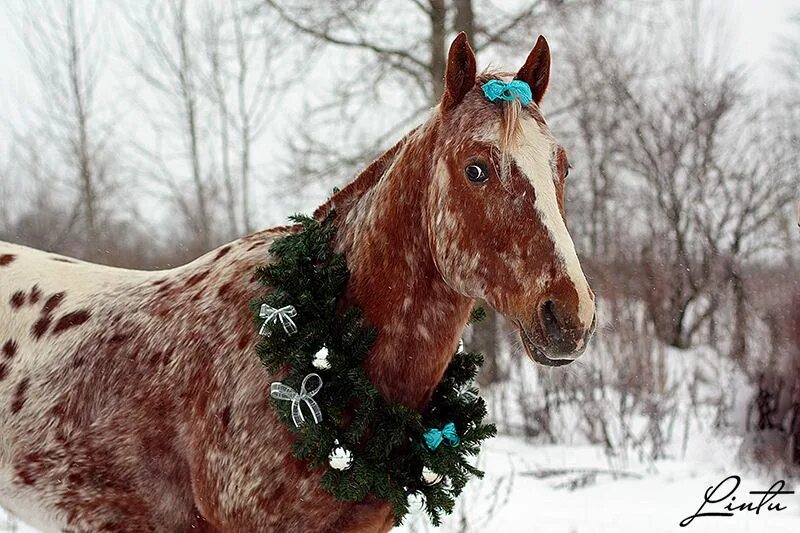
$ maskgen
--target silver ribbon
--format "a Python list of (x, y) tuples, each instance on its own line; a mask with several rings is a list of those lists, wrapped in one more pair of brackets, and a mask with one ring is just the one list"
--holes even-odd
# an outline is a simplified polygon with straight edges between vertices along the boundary
[(459, 399), (464, 399), (467, 403), (471, 403), (477, 400), (480, 397), (471, 390), (475, 388), (473, 383), (466, 383), (456, 390)]
[(285, 332), (290, 335), (298, 332), (295, 323), (290, 319), (298, 314), (294, 306), (288, 305), (278, 309), (272, 307), (267, 304), (262, 304), (258, 316), (265, 319), (259, 331), (260, 335), (269, 337), (271, 333), (269, 326), (273, 322), (277, 323), (279, 320)]
[(317, 373), (310, 373), (302, 381), (299, 393), (290, 387), (280, 382), (271, 383), (270, 396), (276, 399), (281, 400), (291, 401), (291, 411), (293, 422), (297, 428), (306, 421), (301, 408), (301, 401), (305, 403), (308, 408), (311, 412), (314, 423), (319, 423), (322, 419), (322, 413), (320, 407), (312, 397), (321, 389), (323, 384), (322, 379)]

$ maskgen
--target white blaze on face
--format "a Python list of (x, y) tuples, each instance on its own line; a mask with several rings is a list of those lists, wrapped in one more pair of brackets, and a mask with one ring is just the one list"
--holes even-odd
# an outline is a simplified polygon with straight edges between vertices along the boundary
[(578, 317), (585, 328), (590, 327), (594, 316), (594, 304), (588, 284), (581, 268), (573, 242), (561, 215), (557, 198), (554, 172), (551, 162), (556, 144), (550, 135), (542, 131), (535, 119), (523, 113), (520, 118), (521, 131), (515, 144), (510, 151), (517, 166), (531, 182), (535, 192), (535, 206), (542, 222), (550, 234), (556, 253), (563, 262), (567, 275), (574, 285), (579, 300)]

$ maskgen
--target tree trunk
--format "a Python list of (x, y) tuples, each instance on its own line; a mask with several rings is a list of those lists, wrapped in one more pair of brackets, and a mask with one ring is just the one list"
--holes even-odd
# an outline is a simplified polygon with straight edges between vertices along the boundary
[(240, 177), (242, 220), (242, 226), (245, 233), (248, 234), (254, 230), (251, 220), (249, 195), (250, 175), (250, 148), (253, 138), (249, 111), (245, 100), (248, 70), (247, 53), (245, 47), (245, 38), (242, 26), (242, 19), (237, 7), (234, 7), (234, 14), (237, 56), (239, 71), (239, 75), (237, 79), (237, 97), (240, 121), (240, 140), (241, 144), (240, 155)]
[(470, 40), (474, 42), (475, 33), (474, 28), (474, 17), (472, 7), (472, 0), (456, 0), (454, 2), (456, 13), (455, 12), (454, 31), (457, 32), (464, 31)]
[(484, 362), (478, 376), (478, 381), (481, 386), (488, 386), (503, 380), (503, 374), (500, 362), (500, 352), (498, 344), (498, 334), (501, 327), (501, 320), (496, 312), (485, 307), (486, 311), (486, 318), (473, 326), (473, 334), (469, 343), (469, 350), (482, 352), (484, 356)]
[(431, 25), (430, 42), (430, 68), (429, 72), (432, 90), (431, 97), (431, 104), (436, 105), (439, 101), (443, 93), (444, 85), (444, 79), (446, 64), (446, 51), (445, 47), (446, 31), (445, 23), (446, 21), (446, 5), (444, 0), (430, 0), (430, 8), (429, 13)]
[(197, 101), (191, 77), (192, 68), (187, 41), (188, 27), (186, 17), (186, 5), (185, 0), (180, 2), (176, 16), (177, 34), (180, 58), (179, 75), (181, 96), (183, 100), (191, 163), (197, 213), (193, 224), (197, 231), (197, 246), (205, 252), (211, 248), (211, 227), (204, 180), (201, 169), (198, 136), (199, 134), (197, 122)]
[(746, 310), (747, 296), (744, 281), (735, 266), (730, 272), (730, 277), (734, 301), (734, 321), (733, 336), (730, 355), (733, 360), (743, 368), (745, 363), (747, 348), (747, 321)]
[(85, 229), (84, 250), (85, 258), (89, 260), (96, 260), (98, 256), (99, 235), (97, 217), (97, 196), (89, 143), (89, 112), (87, 108), (86, 93), (83, 86), (81, 49), (78, 40), (74, 2), (69, 2), (67, 9), (67, 29), (70, 49), (69, 54), (69, 73), (78, 137), (75, 141), (74, 154), (77, 160), (78, 180), (81, 192), (81, 201), (83, 205)]

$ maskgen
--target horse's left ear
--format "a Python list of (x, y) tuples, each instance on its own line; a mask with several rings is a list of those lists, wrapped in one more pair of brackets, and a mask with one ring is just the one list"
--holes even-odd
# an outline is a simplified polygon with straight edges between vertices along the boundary
[(518, 72), (515, 78), (528, 83), (531, 89), (534, 102), (538, 105), (541, 101), (547, 89), (549, 81), (550, 63), (550, 53), (549, 46), (545, 38), (540, 35), (535, 46), (530, 53), (524, 65)]
[(444, 88), (441, 107), (446, 111), (451, 109), (460, 103), (468, 91), (475, 85), (476, 73), (476, 61), (474, 53), (467, 39), (466, 33), (460, 32), (454, 40), (450, 48), (446, 68)]

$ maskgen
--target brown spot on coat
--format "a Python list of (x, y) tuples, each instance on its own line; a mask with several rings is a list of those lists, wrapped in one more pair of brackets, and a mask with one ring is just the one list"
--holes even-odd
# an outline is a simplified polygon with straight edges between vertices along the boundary
[(11, 359), (16, 353), (18, 348), (17, 344), (14, 340), (8, 339), (3, 345), (2, 349), (2, 353), (6, 359)]
[(227, 431), (231, 420), (231, 406), (227, 405), (224, 409), (221, 414), (221, 419), (223, 431)]
[(218, 295), (221, 299), (226, 300), (226, 296), (232, 288), (233, 286), (233, 282), (228, 282), (224, 284), (218, 289)]
[(229, 245), (225, 246), (219, 250), (215, 257), (213, 261), (215, 261), (219, 259), (225, 255), (231, 250), (231, 246)]
[(129, 333), (125, 333), (127, 334), (116, 334), (112, 336), (109, 340), (109, 343), (113, 344), (117, 344), (122, 343), (129, 339), (132, 335)]
[(28, 378), (24, 378), (24, 379), (20, 381), (16, 388), (13, 400), (11, 404), (11, 413), (16, 414), (20, 412), (24, 405), (26, 399), (25, 395), (29, 385), (30, 380)]
[(32, 327), (31, 332), (35, 339), (41, 338), (47, 330), (49, 326), (53, 319), (48, 315), (44, 315), (37, 320)]
[(245, 333), (240, 336), (237, 342), (237, 347), (240, 351), (241, 350), (245, 349), (251, 341), (252, 339), (252, 335), (248, 333)]
[(166, 282), (162, 284), (161, 285), (157, 291), (159, 294), (167, 292), (171, 287), (171, 282)]
[(66, 330), (80, 325), (88, 321), (92, 314), (87, 310), (80, 310), (78, 311), (70, 312), (60, 318), (55, 324), (51, 333), (54, 335), (58, 334)]
[(185, 284), (186, 288), (197, 284), (204, 279), (211, 273), (207, 270), (202, 272), (196, 273), (188, 278)]
[(9, 264), (15, 260), (16, 256), (13, 254), (2, 254), (4, 255), (0, 255), (0, 267), (9, 265)]
[(23, 467), (17, 467), (16, 472), (17, 476), (23, 484), (31, 486), (34, 485), (35, 479), (29, 470)]
[(17, 291), (13, 293), (10, 299), (10, 305), (15, 309), (20, 308), (25, 303), (26, 299), (25, 293), (21, 291)]
[(66, 408), (63, 401), (59, 401), (49, 410), (49, 414), (53, 417), (60, 419), (62, 419), (66, 413)]
[(19, 479), (26, 485), (33, 485), (38, 480), (48, 475), (56, 465), (60, 464), (63, 458), (63, 453), (55, 450), (38, 450), (33, 451), (18, 459), (15, 463), (16, 473)]
[(33, 304), (37, 303), (41, 297), (42, 294), (40, 288), (39, 290), (38, 285), (34, 285), (31, 290), (29, 300), (30, 303)]
[(46, 300), (42, 309), (42, 313), (47, 314), (51, 313), (63, 300), (65, 296), (65, 292), (62, 291), (51, 296)]
[(4, 380), (8, 373), (8, 368), (6, 364), (4, 363), (0, 363), (0, 381)]

